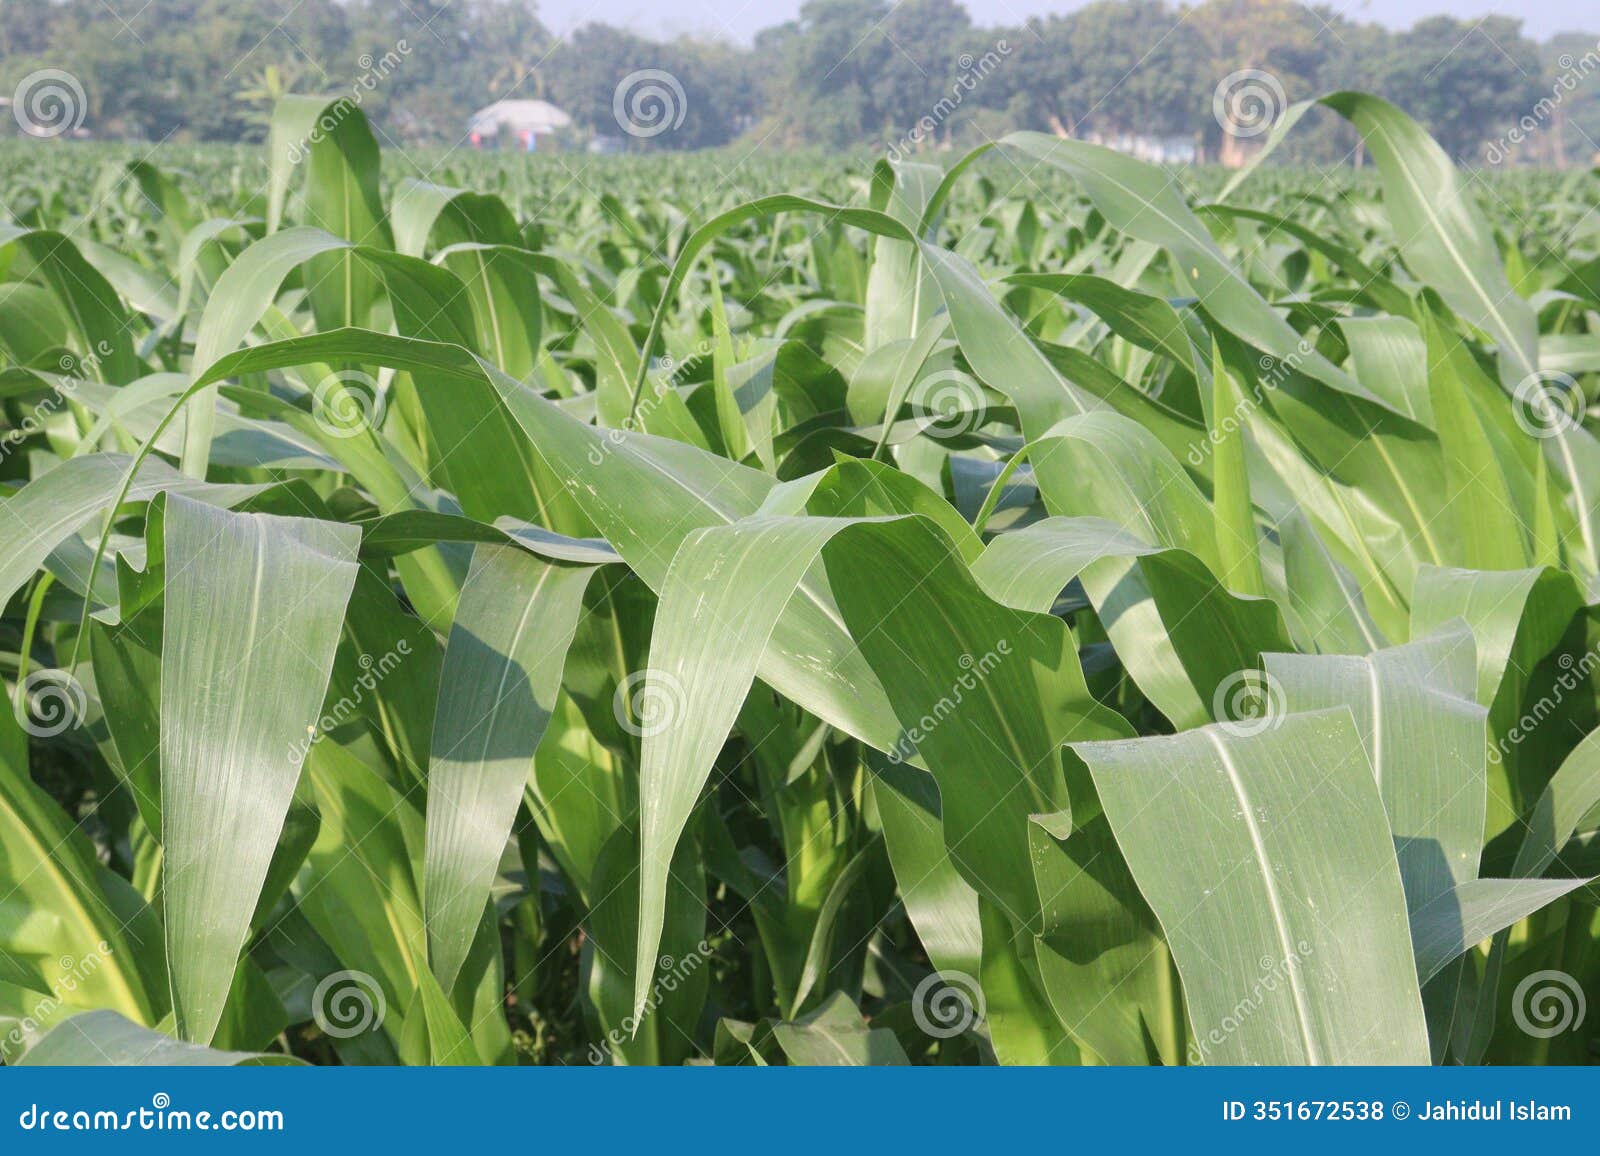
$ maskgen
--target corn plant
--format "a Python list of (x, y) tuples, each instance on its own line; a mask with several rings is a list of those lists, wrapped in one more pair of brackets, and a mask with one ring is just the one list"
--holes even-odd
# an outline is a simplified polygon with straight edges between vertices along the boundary
[[(266, 162), (226, 149), (185, 156), (187, 175), (117, 151), (12, 145), (0, 247), (3, 667), (13, 710), (0, 713), (0, 1049), (7, 1063), (1407, 1064), (1585, 1062), (1595, 1036), (1600, 740), (1595, 740), (1600, 452), (1589, 407), (1600, 370), (1600, 241), (1593, 175), (1466, 177), (1403, 112), (1346, 92), (1316, 103), (1360, 132), (1376, 172), (1167, 171), (1085, 142), (1019, 132), (948, 166), (755, 159), (728, 180), (697, 158), (450, 160), (407, 174), (350, 102), (287, 97), (275, 112)], [(1286, 114), (1263, 158), (1310, 108)]]

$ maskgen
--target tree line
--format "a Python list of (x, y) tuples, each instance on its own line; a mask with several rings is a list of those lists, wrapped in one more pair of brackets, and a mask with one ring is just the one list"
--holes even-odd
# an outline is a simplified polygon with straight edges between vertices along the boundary
[[(263, 138), (271, 106), (282, 92), (350, 92), (376, 58), (403, 60), (364, 94), (363, 107), (387, 139), (398, 144), (457, 144), (472, 111), (501, 98), (545, 98), (573, 115), (575, 140), (605, 135), (636, 149), (690, 149), (723, 145), (839, 149), (867, 146), (908, 153), (966, 145), (1016, 128), (1083, 136), (1188, 142), (1205, 159), (1225, 158), (1240, 136), (1232, 116), (1271, 117), (1283, 101), (1348, 87), (1375, 92), (1403, 106), (1459, 158), (1497, 163), (1587, 164), (1600, 148), (1600, 36), (1576, 32), (1536, 43), (1511, 16), (1465, 21), (1439, 15), (1397, 32), (1324, 7), (1281, 0), (1210, 0), (1194, 5), (1157, 0), (1100, 0), (1069, 14), (995, 27), (977, 25), (957, 0), (807, 0), (796, 19), (762, 31), (750, 47), (690, 36), (660, 43), (604, 24), (585, 25), (564, 39), (553, 35), (529, 0), (155, 0), (141, 9), (127, 0), (5, 0), (0, 6), (0, 97), (43, 69), (68, 71), (84, 88), (86, 130), (100, 137), (253, 141)], [(645, 72), (667, 76), (654, 95), (672, 104), (670, 131), (628, 133), (618, 89), (626, 77)], [(1347, 129), (1332, 123), (1295, 136), (1301, 154), (1342, 158), (1354, 144)]]

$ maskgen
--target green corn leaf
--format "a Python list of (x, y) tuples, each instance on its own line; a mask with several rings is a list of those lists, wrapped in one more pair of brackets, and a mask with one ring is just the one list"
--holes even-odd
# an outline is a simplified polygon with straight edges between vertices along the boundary
[(870, 1028), (847, 997), (838, 992), (817, 1011), (797, 1020), (772, 1025), (773, 1034), (791, 1066), (831, 1066), (904, 1065), (909, 1063), (903, 1048), (893, 1032), (887, 1029)]
[(47, 1033), (18, 1062), (19, 1066), (141, 1066), (164, 1067), (292, 1065), (302, 1062), (290, 1056), (217, 1050), (175, 1039), (132, 1022), (110, 1010), (96, 1010), (69, 1018)]
[(1282, 708), (1293, 712), (1326, 710), (1345, 705), (1352, 714), (1388, 816), (1409, 909), (1414, 912), (1445, 893), (1477, 877), (1487, 795), (1485, 760), (1488, 710), (1473, 699), (1476, 682), (1475, 649), (1471, 633), (1458, 621), (1452, 628), (1409, 644), (1360, 657), (1277, 654), (1265, 656), (1265, 670), (1283, 699)]
[[(1429, 1052), (1400, 877), (1382, 801), (1361, 740), (1347, 711), (1331, 711), (1270, 717), (1257, 732), (1239, 736), (1223, 724), (1179, 735), (1074, 746), (1088, 766), (1128, 864), (1162, 926), (1183, 982), (1196, 1055), (1210, 1063), (1242, 1062), (1407, 1064), (1427, 1062)], [(1182, 873), (1166, 869), (1175, 856), (1189, 865)], [(1251, 1015), (1234, 1016), (1241, 1001), (1249, 1001)]]
[(554, 706), (568, 649), (594, 567), (546, 561), (514, 546), (486, 544), (477, 546), (445, 651), (430, 759), (425, 890), (430, 959), (441, 984), (451, 988), (459, 974), (489, 894), (490, 885), (513, 822), (534, 755)]
[(328, 523), (260, 514), (231, 514), (176, 495), (167, 497), (162, 528), (167, 576), (161, 679), (161, 745), (166, 933), (178, 1032), (189, 1041), (207, 1043), (216, 1027), (262, 884), (318, 714), (344, 609), (355, 580), (358, 533)]

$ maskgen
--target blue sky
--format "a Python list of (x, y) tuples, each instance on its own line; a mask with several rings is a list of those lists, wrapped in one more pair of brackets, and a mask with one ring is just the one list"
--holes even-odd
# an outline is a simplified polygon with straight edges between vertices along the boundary
[[(565, 32), (584, 22), (595, 19), (661, 38), (683, 33), (712, 34), (747, 43), (759, 29), (794, 17), (802, 0), (539, 0), (540, 15), (556, 32)], [(1376, 22), (1402, 29), (1420, 18), (1444, 12), (1464, 18), (1499, 12), (1523, 17), (1526, 33), (1541, 40), (1556, 32), (1578, 30), (1600, 32), (1600, 12), (1593, 0), (1538, 0), (1520, 5), (1508, 0), (1329, 0), (1330, 5), (1353, 19)], [(1029, 16), (1065, 12), (1081, 6), (1084, 0), (966, 0), (966, 7), (980, 25), (1015, 23)]]

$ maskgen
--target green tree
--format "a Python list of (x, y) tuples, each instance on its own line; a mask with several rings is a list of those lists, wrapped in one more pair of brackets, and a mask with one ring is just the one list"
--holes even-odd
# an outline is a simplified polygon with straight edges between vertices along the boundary
[(551, 54), (547, 67), (550, 96), (590, 132), (624, 138), (634, 148), (691, 149), (725, 144), (742, 129), (760, 106), (756, 80), (742, 53), (723, 45), (698, 43), (688, 39), (662, 44), (599, 23), (581, 27)]
[(778, 77), (771, 92), (773, 114), (781, 140), (790, 143), (811, 143), (831, 148), (844, 148), (864, 140), (885, 125), (872, 100), (874, 75), (888, 45), (882, 26), (890, 10), (882, 0), (808, 0), (802, 5), (798, 20), (757, 41), (757, 53), (776, 52)]
[(1424, 124), (1454, 158), (1482, 160), (1486, 146), (1532, 112), (1541, 95), (1541, 63), (1536, 45), (1522, 36), (1520, 21), (1502, 16), (1468, 22), (1441, 15), (1424, 20), (1396, 37), (1379, 90)]
[(950, 98), (960, 68), (960, 52), (971, 46), (971, 21), (966, 10), (953, 0), (908, 0), (891, 11), (881, 26), (882, 36), (872, 38), (857, 51), (873, 51), (871, 74), (866, 86), (875, 128), (892, 138), (911, 130), (923, 118), (936, 119), (942, 128), (948, 116), (940, 102)]
[(1535, 160), (1559, 166), (1600, 163), (1600, 51), (1593, 36), (1581, 33), (1563, 33), (1541, 47), (1545, 88), (1542, 94), (1551, 100), (1549, 119), (1541, 122), (1537, 145), (1515, 159), (1530, 162)]

